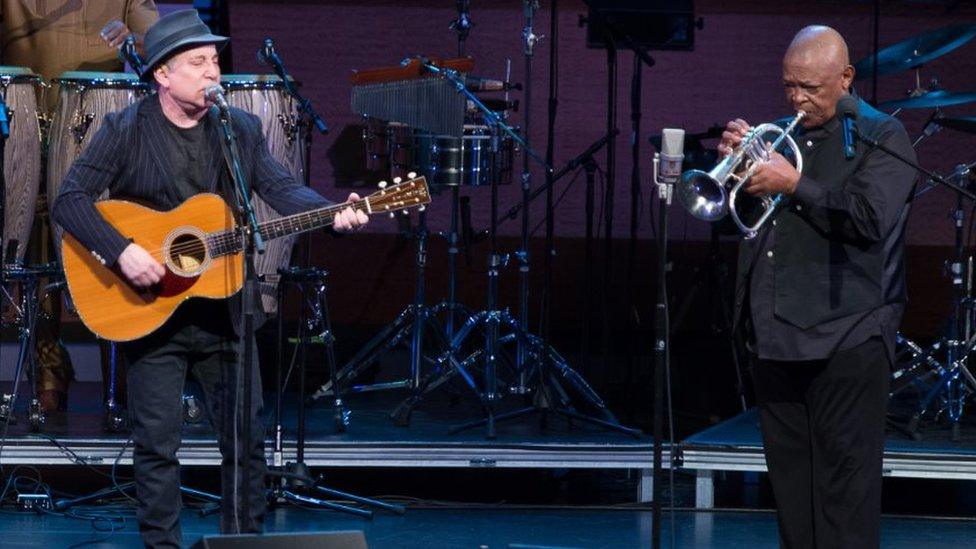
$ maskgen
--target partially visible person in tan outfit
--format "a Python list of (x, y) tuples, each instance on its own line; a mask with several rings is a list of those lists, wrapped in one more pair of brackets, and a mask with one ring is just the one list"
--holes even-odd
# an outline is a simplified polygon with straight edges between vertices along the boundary
[[(118, 48), (130, 34), (134, 34), (140, 51), (145, 32), (159, 18), (154, 0), (0, 0), (0, 15), (2, 22), (0, 29), (0, 58), (3, 64), (30, 68), (47, 82), (67, 71), (87, 71), (112, 72), (125, 70), (118, 56)], [(55, 297), (42, 304), (44, 314), (38, 320), (36, 338), (39, 363), (38, 390), (42, 409), (46, 412), (66, 410), (68, 388), (75, 375), (68, 353), (60, 339), (60, 299)], [(54, 259), (47, 202), (42, 183), (28, 249), (28, 263), (46, 263)], [(56, 105), (58, 96), (51, 92), (42, 94), (43, 107), (49, 114)], [(103, 378), (106, 371), (103, 357)]]

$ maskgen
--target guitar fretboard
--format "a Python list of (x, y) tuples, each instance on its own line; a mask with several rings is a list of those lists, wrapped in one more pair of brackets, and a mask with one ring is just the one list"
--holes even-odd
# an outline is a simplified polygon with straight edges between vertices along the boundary
[[(263, 240), (271, 240), (318, 229), (332, 225), (336, 215), (350, 206), (359, 211), (370, 212), (366, 198), (353, 203), (343, 203), (267, 221), (259, 224), (259, 230)], [(242, 249), (242, 241), (239, 227), (231, 230), (220, 231), (207, 235), (207, 245), (211, 255), (215, 257), (239, 253)]]

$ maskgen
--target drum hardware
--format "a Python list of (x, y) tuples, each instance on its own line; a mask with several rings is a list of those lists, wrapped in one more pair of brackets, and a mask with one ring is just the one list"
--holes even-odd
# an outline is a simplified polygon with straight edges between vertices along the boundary
[(95, 117), (94, 113), (85, 113), (80, 109), (73, 114), (71, 123), (69, 128), (75, 140), (76, 144), (80, 145), (87, 133)]
[[(408, 418), (418, 403), (433, 390), (456, 375), (477, 395), (485, 415), (483, 419), (455, 426), (449, 432), (453, 434), (475, 427), (485, 426), (487, 439), (495, 438), (497, 422), (521, 417), (534, 413), (553, 413), (636, 436), (640, 432), (620, 425), (586, 381), (568, 365), (567, 361), (543, 339), (529, 333), (513, 315), (498, 305), (500, 271), (514, 259), (522, 270), (528, 261), (522, 250), (503, 255), (498, 249), (498, 190), (499, 170), (492, 170), (491, 225), (488, 232), (491, 246), (488, 257), (486, 308), (469, 316), (450, 342), (449, 348), (437, 358), (434, 370), (424, 378), (420, 386), (393, 411), (396, 418)], [(482, 105), (489, 125), (491, 165), (498, 166), (500, 137), (503, 132), (521, 145), (525, 153), (534, 158), (539, 158), (502, 118)], [(526, 396), (533, 393), (533, 403), (528, 407), (498, 415), (494, 411), (495, 403), (507, 394)], [(580, 413), (572, 405), (568, 387), (604, 416), (599, 418)], [(509, 366), (514, 379), (511, 383), (500, 382), (499, 370), (506, 362)], [(472, 368), (481, 364), (481, 384), (472, 376)], [(514, 358), (505, 352), (504, 346), (510, 343), (517, 344)], [(478, 343), (472, 344), (469, 339), (474, 333), (482, 337)], [(456, 75), (444, 70), (446, 79), (456, 82)], [(522, 203), (523, 215), (532, 194), (526, 193), (528, 198)], [(542, 161), (548, 172), (552, 170)]]
[(921, 438), (919, 430), (923, 421), (930, 416), (935, 420), (944, 417), (949, 421), (952, 440), (957, 441), (961, 435), (960, 421), (966, 400), (976, 392), (976, 378), (969, 368), (969, 358), (976, 349), (976, 337), (973, 333), (972, 282), (971, 261), (965, 257), (964, 230), (965, 212), (963, 202), (964, 197), (976, 203), (976, 195), (969, 191), (967, 180), (968, 166), (960, 164), (955, 174), (947, 178), (913, 165), (931, 181), (950, 188), (956, 193), (956, 206), (952, 214), (955, 236), (955, 250), (953, 259), (947, 262), (944, 274), (950, 278), (954, 291), (946, 330), (940, 339), (926, 349), (899, 333), (896, 342), (910, 358), (908, 364), (893, 373), (890, 395), (894, 395), (913, 385), (918, 390), (919, 396), (914, 412), (904, 427), (908, 435), (917, 440)]
[(276, 116), (283, 129), (285, 137), (289, 145), (293, 144), (298, 135), (300, 128), (298, 117), (296, 114), (284, 114), (280, 113)]
[[(353, 110), (363, 116), (363, 132), (367, 169), (388, 172), (394, 182), (407, 171), (418, 167), (417, 152), (423, 143), (416, 136), (463, 136), (464, 103), (450, 84), (425, 72), (420, 59), (408, 58), (398, 66), (358, 71), (351, 77)], [(452, 275), (449, 286), (449, 306), (435, 308), (426, 304), (426, 278), (427, 242), (430, 234), (426, 222), (426, 213), (419, 212), (417, 226), (410, 231), (416, 243), (416, 282), (413, 302), (402, 310), (395, 319), (372, 338), (337, 372), (336, 380), (349, 392), (373, 391), (405, 388), (416, 392), (424, 378), (423, 365), (446, 349), (449, 340), (435, 317), (441, 312), (447, 312), (448, 329), (453, 329), (453, 317), (458, 308), (455, 302), (455, 280)], [(410, 370), (406, 377), (386, 383), (353, 385), (353, 380), (382, 354), (408, 341), (410, 346)], [(467, 73), (475, 63), (471, 58), (461, 57), (443, 63)], [(332, 394), (336, 388), (331, 380), (321, 386), (312, 397), (317, 398)], [(456, 260), (456, 229), (449, 238), (449, 263)], [(433, 339), (437, 347), (434, 354), (425, 354), (423, 346), (427, 339)], [(391, 416), (398, 425), (407, 425), (410, 415), (398, 416), (395, 409)]]
[[(63, 285), (63, 281), (52, 282), (43, 287), (40, 296), (38, 290), (40, 279), (53, 278), (61, 274), (57, 264), (23, 266), (18, 263), (9, 263), (3, 270), (3, 297), (7, 299), (15, 312), (18, 331), (19, 351), (14, 373), (11, 393), (0, 395), (0, 421), (15, 422), (14, 416), (20, 384), (25, 375), (29, 384), (29, 398), (26, 408), (27, 421), (32, 432), (39, 432), (46, 418), (40, 406), (36, 384), (38, 364), (35, 341), (37, 320), (42, 313), (38, 304)], [(19, 305), (12, 297), (7, 288), (8, 281), (18, 283)]]

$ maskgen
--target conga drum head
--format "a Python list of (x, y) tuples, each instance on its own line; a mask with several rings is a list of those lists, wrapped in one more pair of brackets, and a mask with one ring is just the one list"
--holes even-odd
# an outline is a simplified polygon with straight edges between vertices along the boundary
[(4, 177), (6, 182), (4, 231), (2, 249), (4, 259), (8, 261), (7, 252), (11, 252), (19, 262), (24, 259), (37, 204), (41, 173), (41, 151), (40, 126), (38, 118), (37, 87), (43, 79), (26, 68), (0, 65), (0, 93), (10, 113), (9, 136), (6, 141), (4, 152)]

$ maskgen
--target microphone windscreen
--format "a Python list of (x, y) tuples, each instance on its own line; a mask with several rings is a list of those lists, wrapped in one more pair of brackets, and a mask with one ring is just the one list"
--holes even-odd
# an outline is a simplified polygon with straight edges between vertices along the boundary
[(665, 128), (662, 133), (662, 155), (672, 157), (683, 157), (685, 131), (682, 129)]
[(849, 94), (844, 94), (838, 101), (836, 107), (836, 111), (838, 115), (844, 117), (857, 118), (859, 114), (858, 100)]

